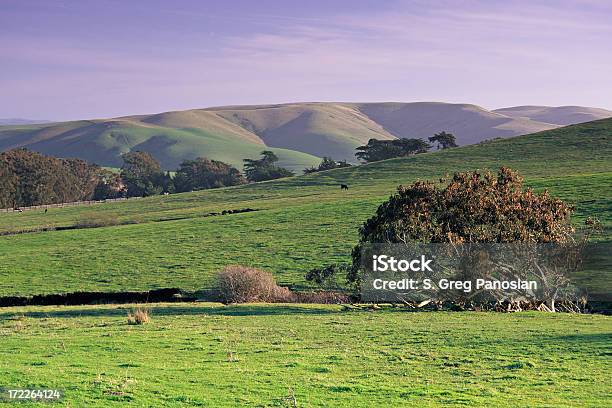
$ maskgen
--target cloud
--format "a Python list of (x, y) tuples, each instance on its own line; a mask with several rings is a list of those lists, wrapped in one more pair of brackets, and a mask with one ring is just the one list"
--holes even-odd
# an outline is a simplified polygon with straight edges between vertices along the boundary
[[(284, 16), (267, 13), (218, 16), (206, 13), (188, 12), (185, 18), (223, 19), (239, 24), (242, 30), (219, 32), (212, 36), (206, 31), (191, 33), (164, 31), (173, 35), (168, 41), (172, 46), (156, 44), (154, 37), (148, 42), (138, 38), (96, 44), (74, 37), (69, 38), (51, 35), (45, 38), (13, 33), (0, 36), (0, 58), (9, 66), (24, 67), (0, 78), (5, 97), (0, 96), (0, 107), (37, 105), (30, 100), (41, 99), (40, 110), (29, 115), (51, 117), (44, 109), (59, 109), (44, 95), (61, 94), (68, 96), (65, 109), (75, 118), (87, 111), (94, 115), (93, 105), (103, 116), (211, 105), (306, 100), (440, 100), (477, 103), (492, 107), (525, 103), (612, 105), (606, 96), (594, 97), (596, 89), (612, 85), (607, 69), (612, 65), (612, 55), (606, 52), (612, 31), (608, 21), (612, 13), (606, 3), (593, 0), (587, 3), (561, 2), (487, 2), (421, 1), (397, 2), (391, 7), (355, 12), (348, 8), (345, 12), (316, 16)], [(174, 10), (179, 19), (186, 11)], [(84, 94), (90, 105), (83, 105)]]

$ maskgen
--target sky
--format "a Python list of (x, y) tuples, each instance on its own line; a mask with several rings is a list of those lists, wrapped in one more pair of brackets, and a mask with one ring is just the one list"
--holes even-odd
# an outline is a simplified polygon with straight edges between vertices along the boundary
[(363, 0), (178, 0), (168, 1), (146, 0), (0, 0), (0, 118), (19, 118), (61, 120), (99, 118), (226, 105), (318, 101), (372, 102), (377, 101), (432, 101), (473, 103), (489, 109), (519, 105), (581, 105), (612, 109), (612, 0), (497, 1)]

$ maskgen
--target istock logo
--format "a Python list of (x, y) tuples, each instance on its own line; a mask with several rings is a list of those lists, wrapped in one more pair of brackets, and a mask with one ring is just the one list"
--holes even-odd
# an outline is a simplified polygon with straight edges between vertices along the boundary
[(404, 272), (411, 271), (416, 272), (420, 271), (423, 272), (427, 271), (434, 272), (428, 265), (434, 260), (425, 258), (425, 255), (421, 255), (420, 259), (414, 259), (410, 260), (402, 259), (397, 259), (392, 256), (384, 255), (373, 255), (373, 263), (372, 267), (373, 271), (378, 272), (392, 271), (393, 272)]

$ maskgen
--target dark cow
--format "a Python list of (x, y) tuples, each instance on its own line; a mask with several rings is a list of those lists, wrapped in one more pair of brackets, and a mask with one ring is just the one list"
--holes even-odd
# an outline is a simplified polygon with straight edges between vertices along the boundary
[(343, 190), (347, 190), (349, 189), (348, 185), (344, 184), (342, 184), (340, 186), (342, 191)]

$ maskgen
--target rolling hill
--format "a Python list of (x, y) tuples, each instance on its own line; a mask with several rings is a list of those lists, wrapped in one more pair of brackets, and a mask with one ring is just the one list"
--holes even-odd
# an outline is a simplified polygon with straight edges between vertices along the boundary
[(567, 125), (603, 119), (612, 117), (612, 111), (606, 109), (577, 106), (562, 106), (558, 107), (542, 106), (518, 106), (494, 110), (493, 112), (499, 113), (517, 119), (525, 119), (542, 122), (560, 125)]
[(116, 167), (121, 163), (120, 154), (134, 150), (143, 150), (152, 153), (161, 163), (164, 169), (174, 170), (182, 160), (201, 156), (224, 161), (241, 168), (243, 159), (256, 157), (263, 148), (275, 151), (281, 160), (279, 165), (299, 171), (318, 162), (323, 155), (355, 162), (355, 148), (366, 143), (371, 138), (387, 140), (397, 138), (428, 137), (442, 130), (454, 133), (460, 145), (472, 144), (487, 139), (516, 136), (554, 128), (560, 125), (541, 122), (522, 117), (514, 118), (473, 105), (426, 102), (412, 103), (297, 103), (274, 105), (230, 106), (103, 119), (0, 127), (0, 151), (21, 147), (60, 157), (79, 157), (103, 166)]
[[(599, 217), (605, 228), (604, 240), (612, 238), (612, 208), (610, 202), (612, 179), (612, 118), (527, 135), (308, 175), (241, 186), (87, 206), (28, 211), (23, 213), (0, 213), (0, 296), (87, 291), (119, 291), (174, 287), (190, 290), (210, 288), (216, 271), (228, 264), (244, 264), (271, 270), (282, 284), (304, 287), (304, 273), (310, 268), (349, 260), (351, 250), (357, 240), (357, 229), (395, 189), (398, 184), (407, 184), (419, 179), (437, 179), (445, 174), (463, 170), (490, 169), (508, 166), (522, 172), (528, 185), (540, 191), (545, 189), (576, 207), (575, 222), (579, 223), (589, 216)], [(2, 236), (7, 233), (40, 228), (75, 226), (84, 220), (111, 220), (109, 227), (63, 230)], [(257, 211), (219, 216), (209, 216), (224, 210), (250, 208)], [(350, 189), (344, 192), (339, 189), (339, 183), (349, 184)]]
[(11, 125), (17, 125), (38, 124), (51, 123), (51, 121), (45, 120), (35, 120), (31, 119), (15, 118), (0, 118), (0, 126)]
[[(242, 158), (257, 157), (262, 150), (266, 149), (274, 151), (280, 159), (280, 165), (297, 171), (320, 162), (319, 158), (302, 152), (277, 148), (269, 148), (254, 135), (209, 113), (187, 111), (155, 115), (104, 120), (95, 120), (58, 123), (47, 126), (36, 125), (7, 127), (0, 127), (0, 150), (22, 147), (57, 157), (77, 157), (103, 166), (121, 167), (121, 154), (130, 151), (149, 151), (168, 170), (176, 169), (184, 159), (202, 156), (220, 160), (242, 169)], [(206, 125), (196, 126), (202, 120)], [(176, 125), (179, 121), (184, 128)]]

